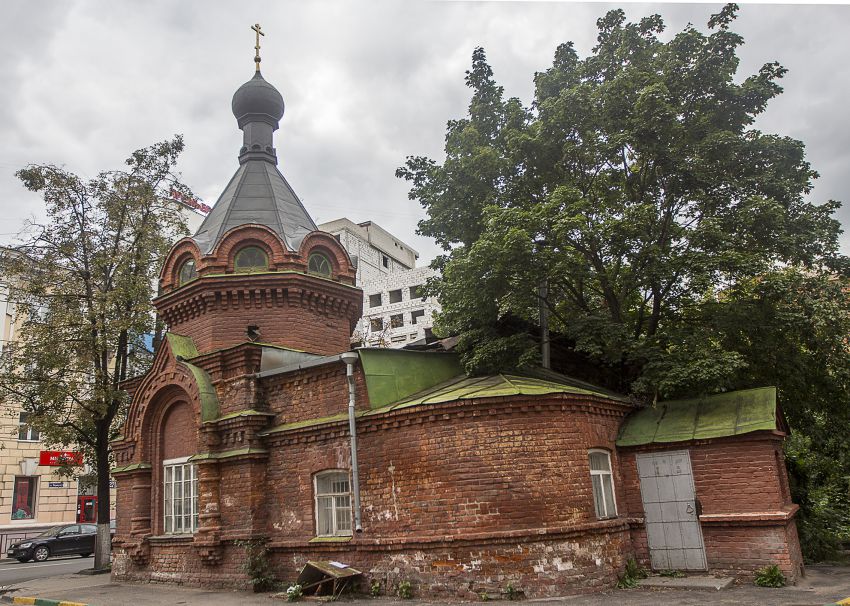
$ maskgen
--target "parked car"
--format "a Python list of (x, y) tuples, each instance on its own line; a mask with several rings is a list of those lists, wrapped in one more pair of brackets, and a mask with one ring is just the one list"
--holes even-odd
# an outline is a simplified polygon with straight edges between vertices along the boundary
[(95, 551), (96, 524), (70, 524), (68, 525), (56, 526), (37, 536), (25, 539), (10, 545), (7, 551), (7, 557), (16, 559), (20, 562), (26, 562), (32, 559), (41, 562), (54, 555), (78, 554), (83, 557), (87, 557)]

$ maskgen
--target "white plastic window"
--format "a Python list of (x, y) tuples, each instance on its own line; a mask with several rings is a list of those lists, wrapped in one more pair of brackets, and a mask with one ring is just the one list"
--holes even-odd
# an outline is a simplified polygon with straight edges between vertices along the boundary
[(351, 509), (351, 500), (348, 474), (345, 470), (320, 473), (315, 478), (317, 536), (350, 536), (352, 532)]
[(615, 518), (617, 515), (610, 456), (609, 452), (602, 450), (590, 450), (589, 459), (593, 493), (596, 515), (598, 519)]
[(164, 533), (169, 534), (179, 534), (194, 533), (198, 526), (198, 483), (196, 466), (188, 462), (188, 457), (169, 460), (163, 462), (164, 480)]
[(35, 429), (28, 425), (28, 413), (22, 412), (19, 415), (19, 424), (18, 441), (40, 441), (40, 433)]

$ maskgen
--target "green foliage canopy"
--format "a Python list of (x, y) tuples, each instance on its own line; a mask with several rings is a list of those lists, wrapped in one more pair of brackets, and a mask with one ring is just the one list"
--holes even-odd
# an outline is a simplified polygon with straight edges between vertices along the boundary
[(703, 322), (699, 309), (727, 296), (730, 286), (791, 266), (814, 271), (839, 269), (845, 261), (838, 253), (837, 201), (818, 205), (806, 199), (816, 175), (806, 160), (802, 142), (756, 131), (751, 124), (781, 90), (777, 82), (786, 71), (776, 63), (767, 63), (755, 74), (735, 82), (741, 37), (729, 29), (737, 7), (731, 4), (710, 19), (708, 36), (690, 25), (666, 43), (659, 38), (665, 27), (658, 14), (630, 24), (618, 9), (598, 20), (598, 43), (589, 57), (580, 59), (570, 42), (557, 49), (552, 67), (535, 76), (536, 91), (533, 106), (525, 110), (517, 99), (505, 99), (481, 48), (476, 49), (466, 80), (473, 93), (467, 118), (448, 122), (444, 163), (411, 156), (397, 174), (413, 183), (409, 196), (421, 202), (429, 217), (420, 223), (420, 233), (434, 237), (447, 252), (435, 262), (444, 274), (433, 286), (443, 306), (437, 329), (459, 335), (468, 370), (480, 372), (530, 363), (537, 359), (535, 339), (524, 333), (505, 334), (493, 327), (509, 316), (536, 324), (542, 284), (549, 285), (542, 302), (551, 314), (554, 329), (569, 336), (580, 350), (600, 363), (622, 368), (637, 392), (668, 396), (684, 390), (725, 388), (746, 361)]

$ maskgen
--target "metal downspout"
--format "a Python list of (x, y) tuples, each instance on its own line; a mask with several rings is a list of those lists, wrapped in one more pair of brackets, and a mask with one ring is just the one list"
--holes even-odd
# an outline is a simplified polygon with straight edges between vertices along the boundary
[(356, 398), (355, 394), (354, 365), (359, 358), (358, 354), (354, 352), (346, 352), (339, 357), (346, 363), (346, 371), (349, 395), (348, 410), (350, 437), (350, 441), (352, 477), (352, 489), (354, 497), (354, 519), (356, 532), (362, 532), (361, 510), (357, 450), (357, 444), (355, 414), (355, 404)]

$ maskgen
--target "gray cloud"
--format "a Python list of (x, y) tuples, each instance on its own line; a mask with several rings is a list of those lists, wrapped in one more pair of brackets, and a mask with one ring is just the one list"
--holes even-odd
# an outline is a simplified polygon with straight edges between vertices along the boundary
[[(230, 2), (205, 0), (137, 2), (109, 1), (35, 3), (19, 0), (5, 1), (0, 11), (0, 239), (7, 243), (28, 215), (40, 215), (40, 200), (19, 186), (12, 173), (29, 162), (54, 162), (84, 175), (119, 165), (129, 152), (181, 131), (188, 145), (180, 164), (185, 182), (212, 204), (234, 171), (241, 138), (229, 108), (232, 92), (252, 75), (253, 33), (247, 28), (258, 20), (263, 26), (263, 73), (282, 93), (288, 107), (276, 139), (281, 168), (318, 222), (345, 215), (355, 220), (374, 220), (419, 249), (425, 261), (437, 253), (432, 241), (414, 235), (416, 223), (424, 215), (416, 202), (407, 200), (407, 184), (394, 178), (394, 170), (411, 154), (441, 158), (446, 120), (463, 116), (470, 96), (462, 81), (475, 45), (484, 45), (497, 78), (509, 94), (531, 103), (533, 73), (548, 68), (557, 44), (571, 39), (583, 55), (595, 44), (595, 20), (615, 5), (574, 3), (376, 2)], [(764, 62), (778, 60), (789, 68), (783, 97), (773, 102), (757, 127), (804, 140), (812, 163), (821, 173), (813, 199), (850, 199), (842, 168), (848, 165), (850, 129), (841, 118), (850, 85), (850, 67), (842, 62), (850, 46), (843, 31), (850, 7), (744, 5), (735, 27), (747, 41), (741, 52), (741, 73), (753, 72)], [(624, 8), (631, 19), (658, 11), (665, 17), (671, 35), (691, 21), (700, 28), (721, 5), (627, 4)], [(841, 218), (846, 225), (850, 211), (842, 209)]]

